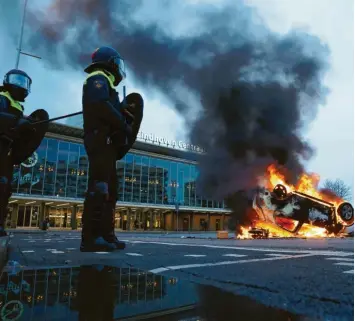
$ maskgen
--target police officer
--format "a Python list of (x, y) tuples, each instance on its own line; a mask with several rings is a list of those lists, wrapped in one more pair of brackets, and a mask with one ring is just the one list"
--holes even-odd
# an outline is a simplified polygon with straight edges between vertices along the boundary
[(13, 173), (13, 166), (20, 164), (33, 154), (40, 144), (48, 127), (47, 123), (37, 126), (32, 125), (34, 122), (48, 120), (48, 115), (46, 111), (42, 110), (37, 110), (28, 117), (23, 116), (24, 108), (22, 104), (30, 92), (32, 80), (25, 72), (15, 69), (10, 71), (4, 76), (3, 86), (0, 86), (0, 236), (8, 235), (4, 229), (8, 203), (12, 193), (11, 185)]
[[(92, 63), (84, 70), (89, 74), (84, 84), (82, 101), (83, 105), (83, 111), (84, 143), (89, 160), (89, 173), (88, 188), (84, 203), (82, 238), (80, 250), (85, 252), (98, 251), (109, 251), (125, 248), (125, 243), (118, 240), (114, 232), (114, 223), (115, 207), (117, 199), (117, 184), (116, 161), (124, 156), (135, 141), (142, 118), (143, 100), (139, 94), (132, 94), (126, 97), (129, 104), (120, 101), (115, 89), (126, 76), (124, 62), (117, 51), (109, 47), (100, 47), (92, 55)], [(134, 113), (138, 115), (137, 120)]]

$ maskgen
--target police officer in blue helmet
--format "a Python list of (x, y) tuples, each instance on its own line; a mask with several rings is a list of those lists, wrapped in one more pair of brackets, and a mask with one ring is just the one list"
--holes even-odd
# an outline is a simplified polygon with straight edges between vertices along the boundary
[(84, 83), (82, 100), (83, 110), (84, 145), (89, 159), (89, 172), (88, 189), (85, 197), (82, 221), (83, 225), (82, 232), (82, 239), (80, 251), (87, 252), (111, 251), (125, 248), (125, 243), (118, 240), (114, 232), (115, 210), (117, 199), (117, 181), (116, 162), (124, 156), (132, 146), (136, 139), (143, 116), (143, 100), (140, 94), (134, 93), (129, 95), (121, 102), (116, 88), (126, 77), (124, 60), (116, 50), (110, 47), (99, 47), (91, 56), (92, 62), (85, 70), (88, 75)]
[(11, 185), (13, 173), (13, 166), (20, 164), (30, 157), (39, 146), (47, 130), (47, 124), (42, 124), (38, 126), (33, 124), (37, 121), (49, 120), (47, 112), (41, 109), (34, 112), (28, 117), (24, 116), (24, 108), (23, 104), (31, 91), (32, 79), (23, 70), (13, 69), (6, 73), (3, 81), (3, 85), (0, 88), (0, 236), (8, 235), (5, 231), (5, 222), (8, 203), (12, 193)]

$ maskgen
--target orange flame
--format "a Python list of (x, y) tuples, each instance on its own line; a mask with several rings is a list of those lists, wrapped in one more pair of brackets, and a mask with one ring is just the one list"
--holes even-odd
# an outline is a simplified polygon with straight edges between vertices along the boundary
[[(263, 182), (264, 187), (272, 191), (277, 184), (284, 185), (288, 193), (293, 192), (300, 192), (324, 201), (333, 203), (337, 207), (343, 200), (333, 195), (332, 196), (326, 195), (318, 190), (318, 186), (320, 179), (319, 175), (315, 174), (309, 174), (303, 173), (300, 177), (296, 185), (287, 184), (285, 175), (280, 172), (274, 164), (272, 164), (267, 167), (265, 179)], [(296, 235), (270, 222), (256, 221), (253, 227), (257, 228), (268, 229), (270, 237), (294, 237), (296, 236), (304, 238), (325, 237), (331, 237), (325, 229), (307, 224), (303, 225)], [(239, 231), (238, 239), (249, 239), (253, 237), (249, 233), (250, 228), (241, 227), (241, 231)], [(290, 222), (286, 223), (290, 225)]]
[(295, 191), (300, 192), (327, 202), (333, 203), (336, 206), (345, 201), (335, 195), (330, 196), (320, 192), (318, 189), (318, 185), (320, 180), (320, 176), (314, 173), (309, 174), (303, 173), (300, 177), (296, 185), (287, 184), (286, 181), (285, 176), (278, 171), (277, 167), (273, 163), (267, 167), (268, 183), (266, 187), (272, 190), (277, 184), (281, 184), (285, 186), (288, 192)]

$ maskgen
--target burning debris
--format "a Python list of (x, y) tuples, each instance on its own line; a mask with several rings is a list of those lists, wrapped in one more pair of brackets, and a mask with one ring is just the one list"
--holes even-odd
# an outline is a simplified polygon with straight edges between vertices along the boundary
[(276, 166), (270, 165), (267, 170), (267, 175), (262, 181), (259, 189), (253, 198), (252, 207), (254, 215), (252, 226), (239, 229), (238, 238), (266, 238), (270, 236), (275, 237), (290, 237), (294, 236), (307, 237), (320, 237), (335, 236), (349, 232), (349, 228), (353, 228), (354, 220), (354, 210), (351, 204), (328, 193), (323, 193), (317, 190), (317, 185), (320, 178), (315, 175), (311, 175), (303, 174), (298, 182), (295, 186), (286, 184), (284, 176), (278, 171)]
[(251, 228), (248, 232), (251, 237), (255, 239), (261, 239), (268, 238), (269, 236), (269, 231), (268, 229), (258, 228)]

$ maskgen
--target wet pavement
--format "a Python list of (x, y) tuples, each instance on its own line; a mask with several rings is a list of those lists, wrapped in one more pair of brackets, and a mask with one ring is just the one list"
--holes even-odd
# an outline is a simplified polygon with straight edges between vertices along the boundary
[[(9, 315), (4, 320), (183, 320), (249, 320), (305, 320), (353, 320), (354, 306), (354, 283), (353, 240), (287, 240), (283, 241), (267, 240), (240, 241), (220, 240), (166, 240), (150, 238), (126, 237), (127, 246), (125, 250), (112, 253), (82, 253), (78, 251), (80, 234), (75, 233), (49, 233), (45, 235), (15, 235), (11, 240), (9, 260), (0, 281), (0, 291), (2, 295), (0, 312)], [(21, 318), (14, 317), (21, 312)]]
[(37, 320), (86, 320), (90, 321), (111, 320), (202, 320), (264, 320), (287, 321), (316, 320), (304, 318), (283, 310), (267, 307), (245, 297), (232, 294), (212, 286), (202, 285), (177, 278), (159, 275), (128, 267), (114, 267), (102, 265), (91, 265), (91, 266), (27, 269), (23, 267), (10, 267), (5, 269), (0, 281), (1, 320), (24, 320), (28, 321)]

